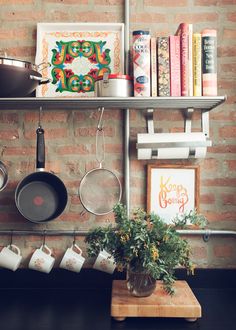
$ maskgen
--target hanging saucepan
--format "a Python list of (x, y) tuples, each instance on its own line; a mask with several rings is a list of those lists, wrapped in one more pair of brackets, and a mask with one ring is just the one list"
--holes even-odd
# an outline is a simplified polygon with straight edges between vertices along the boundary
[(2, 161), (0, 161), (0, 191), (1, 191), (6, 187), (8, 180), (8, 172), (6, 167)]
[(29, 62), (4, 57), (0, 57), (0, 97), (24, 97), (32, 93), (36, 89), (38, 85), (47, 83), (51, 80), (47, 79), (44, 79), (39, 71), (39, 66), (36, 65)]
[(44, 131), (40, 125), (36, 131), (37, 137), (37, 148), (36, 171), (23, 179), (18, 185), (15, 192), (15, 203), (20, 213), (27, 219), (32, 222), (37, 223), (47, 222), (56, 218), (63, 212), (66, 206), (68, 197), (66, 188), (63, 182), (55, 175), (45, 171), (45, 152)]
[[(1, 160), (0, 162), (0, 191), (2, 191), (6, 186), (8, 182), (8, 171), (5, 165)], [(1, 153), (1, 156), (3, 156), (4, 150), (4, 146)]]

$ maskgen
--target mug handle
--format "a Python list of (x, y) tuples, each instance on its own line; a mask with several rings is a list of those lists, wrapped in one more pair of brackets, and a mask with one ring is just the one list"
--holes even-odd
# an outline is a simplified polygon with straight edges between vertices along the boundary
[(12, 246), (14, 251), (14, 248), (17, 252), (17, 255), (20, 255), (20, 250), (16, 245), (12, 244), (11, 244), (7, 246), (7, 248), (12, 249)]
[(45, 249), (47, 253), (47, 254), (51, 256), (52, 252), (52, 251), (46, 244), (42, 244), (44, 245), (41, 245), (40, 250), (44, 251), (43, 250)]
[(78, 251), (80, 255), (82, 255), (82, 251), (78, 245), (74, 243), (71, 247), (72, 250), (74, 250), (74, 248)]

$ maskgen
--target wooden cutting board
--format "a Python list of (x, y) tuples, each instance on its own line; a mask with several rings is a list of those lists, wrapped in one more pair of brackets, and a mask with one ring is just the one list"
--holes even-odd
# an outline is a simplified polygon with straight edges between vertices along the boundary
[(157, 281), (157, 288), (151, 296), (142, 298), (138, 297), (134, 297), (130, 295), (127, 289), (126, 282), (125, 280), (114, 280), (112, 287), (111, 316), (119, 321), (123, 320), (127, 317), (178, 317), (185, 318), (189, 321), (195, 321), (196, 319), (201, 317), (201, 306), (186, 281), (176, 281), (174, 286), (176, 292), (172, 297), (165, 292), (161, 281)]

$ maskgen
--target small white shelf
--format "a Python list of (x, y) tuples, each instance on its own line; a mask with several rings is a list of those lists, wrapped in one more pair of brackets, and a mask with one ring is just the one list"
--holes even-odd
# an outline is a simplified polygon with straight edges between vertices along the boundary
[(215, 97), (129, 97), (125, 98), (113, 97), (104, 97), (82, 98), (60, 98), (62, 97), (54, 98), (31, 97), (21, 98), (0, 98), (0, 110), (35, 110), (42, 106), (44, 110), (86, 110), (95, 109), (99, 107), (103, 107), (109, 109), (171, 109), (185, 110), (191, 108), (196, 110), (209, 111), (218, 106), (226, 100), (226, 96), (217, 96)]

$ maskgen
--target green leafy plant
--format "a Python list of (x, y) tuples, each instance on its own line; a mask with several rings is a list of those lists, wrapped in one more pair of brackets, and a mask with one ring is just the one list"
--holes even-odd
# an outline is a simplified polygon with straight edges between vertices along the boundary
[(88, 245), (88, 255), (91, 257), (97, 256), (100, 251), (104, 249), (112, 255), (117, 265), (117, 270), (122, 271), (130, 267), (137, 270), (144, 270), (150, 274), (154, 279), (162, 279), (165, 290), (170, 294), (174, 294), (173, 286), (175, 279), (174, 273), (177, 266), (182, 266), (186, 268), (191, 275), (194, 271), (194, 265), (190, 259), (191, 250), (188, 242), (179, 235), (175, 228), (185, 226), (188, 220), (191, 224), (191, 219), (194, 224), (201, 224), (206, 223), (206, 219), (202, 216), (193, 211), (183, 216), (176, 216), (172, 225), (166, 224), (159, 216), (152, 213), (148, 215), (143, 209), (135, 209), (131, 217), (128, 217), (126, 208), (121, 204), (117, 204), (114, 208), (116, 226), (98, 227), (89, 232), (86, 238)]
[(188, 212), (182, 214), (178, 214), (174, 217), (172, 221), (176, 229), (177, 228), (185, 228), (189, 225), (188, 224), (194, 225), (200, 228), (205, 228), (207, 223), (207, 221), (204, 215), (200, 214), (198, 214), (196, 208), (195, 210), (191, 210)]

